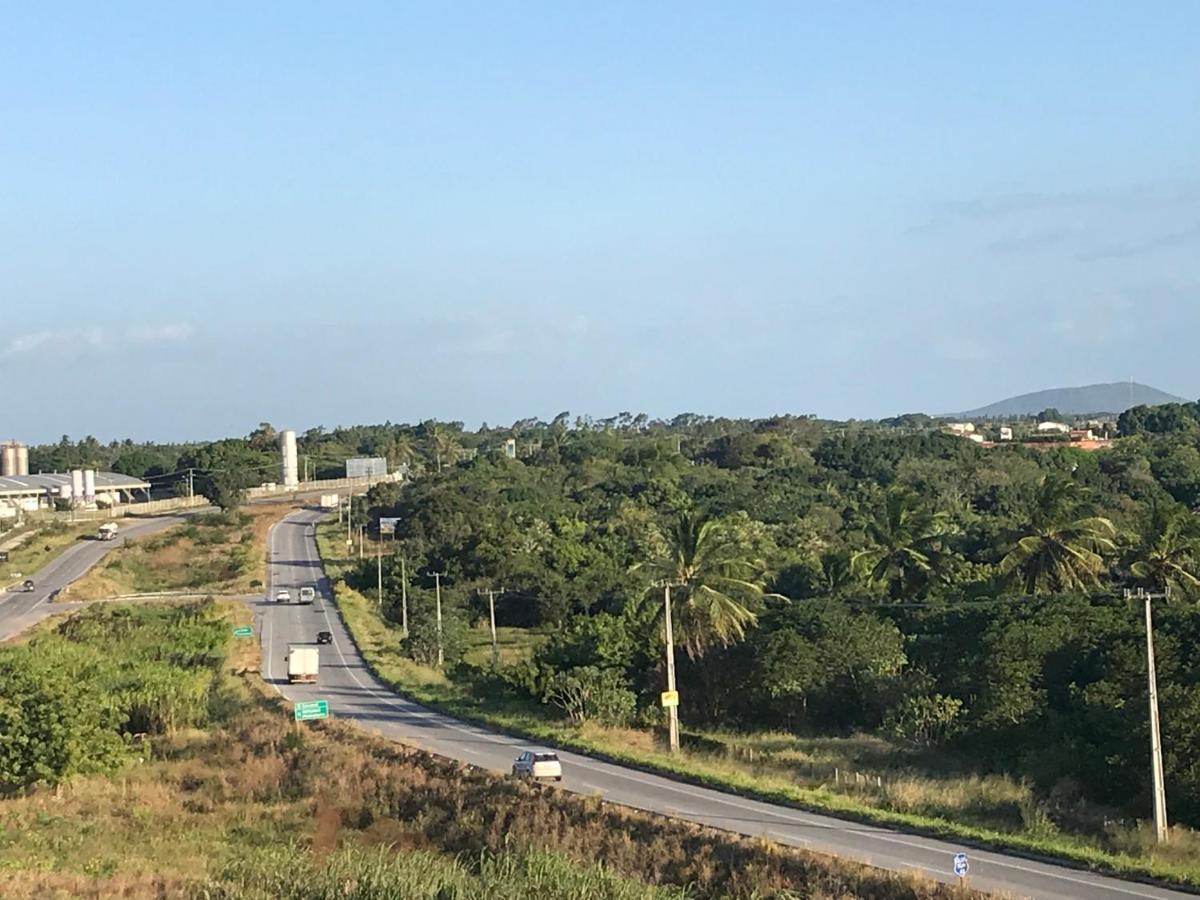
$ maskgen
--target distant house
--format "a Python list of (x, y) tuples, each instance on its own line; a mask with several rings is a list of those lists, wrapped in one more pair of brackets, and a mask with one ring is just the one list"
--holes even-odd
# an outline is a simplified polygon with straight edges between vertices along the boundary
[(969, 422), (962, 423), (951, 423), (947, 424), (946, 428), (948, 432), (961, 436), (972, 434), (976, 431), (974, 424)]
[(1074, 429), (1070, 431), (1070, 437), (1071, 441), (1092, 441), (1096, 439), (1093, 431), (1089, 428), (1087, 429)]
[(999, 439), (1002, 441), (1012, 441), (1014, 436), (1012, 427), (1006, 426), (1002, 426), (999, 430)]
[(964, 435), (967, 439), (977, 443), (981, 444), (985, 442), (985, 438), (982, 434), (974, 433)]
[(1037, 430), (1039, 434), (1070, 434), (1071, 428), (1066, 424), (1050, 421), (1042, 422), (1037, 425)]

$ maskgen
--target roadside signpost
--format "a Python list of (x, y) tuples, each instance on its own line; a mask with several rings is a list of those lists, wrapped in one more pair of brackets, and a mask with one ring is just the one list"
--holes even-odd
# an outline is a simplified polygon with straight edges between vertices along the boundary
[(294, 720), (298, 722), (316, 719), (323, 719), (328, 718), (328, 701), (324, 700), (316, 700), (318, 701), (298, 702), (294, 704)]
[(380, 517), (379, 522), (379, 532), (380, 536), (387, 535), (395, 535), (396, 527), (401, 518), (398, 517)]
[(661, 704), (664, 708), (671, 707), (677, 707), (679, 704), (679, 696), (678, 691), (666, 691), (661, 693)]
[(957, 852), (954, 857), (953, 868), (954, 873), (964, 884), (969, 870), (968, 858), (966, 852)]
[(250, 626), (235, 627), (232, 634), (236, 637), (251, 637), (253, 634), (253, 628)]

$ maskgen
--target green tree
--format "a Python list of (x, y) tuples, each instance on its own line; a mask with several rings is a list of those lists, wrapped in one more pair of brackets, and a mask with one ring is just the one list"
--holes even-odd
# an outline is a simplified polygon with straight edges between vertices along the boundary
[(1195, 515), (1177, 504), (1157, 502), (1149, 510), (1137, 544), (1131, 551), (1129, 568), (1132, 575), (1155, 590), (1177, 588), (1189, 593), (1200, 586), (1200, 578), (1196, 574), (1200, 557), (1200, 522)]
[(623, 673), (616, 669), (584, 666), (570, 670), (555, 672), (546, 680), (542, 702), (560, 707), (573, 722), (580, 723), (593, 720), (612, 726), (627, 725), (632, 718), (636, 707), (636, 697)]
[(54, 647), (46, 644), (35, 648), (23, 648), (0, 655), (0, 684), (4, 685), (0, 703), (0, 786), (19, 787), (36, 783), (59, 784), (76, 774), (108, 771), (118, 765), (124, 746), (117, 732), (120, 716), (115, 707), (90, 685), (79, 683), (66, 668), (53, 664), (61, 660), (61, 654), (51, 654), (47, 661), (38, 657)]
[(918, 497), (909, 489), (893, 488), (887, 492), (883, 506), (865, 530), (874, 546), (855, 554), (852, 559), (852, 567), (874, 582), (886, 585), (889, 598), (895, 600), (922, 595), (936, 584), (945, 580), (955, 560), (945, 544), (951, 527), (947, 514), (930, 512), (921, 505)]
[(651, 611), (654, 623), (661, 627), (663, 612), (661, 584), (670, 584), (673, 626), (676, 642), (695, 660), (715, 645), (726, 646), (743, 638), (747, 627), (756, 622), (758, 610), (765, 596), (764, 589), (765, 564), (752, 556), (736, 527), (689, 512), (680, 515), (665, 535), (665, 554), (648, 562), (635, 564), (634, 569), (653, 581), (643, 595), (644, 606)]
[(1000, 566), (1001, 574), (1018, 583), (1026, 593), (1082, 591), (1097, 585), (1105, 566), (1104, 553), (1115, 550), (1115, 529), (1110, 519), (1093, 516), (1077, 517), (1077, 486), (1067, 479), (1044, 476), (1037, 486), (1029, 527), (1004, 557)]

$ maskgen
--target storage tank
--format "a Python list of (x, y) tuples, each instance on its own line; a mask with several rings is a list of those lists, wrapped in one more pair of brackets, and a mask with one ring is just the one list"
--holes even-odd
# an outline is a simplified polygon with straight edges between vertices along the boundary
[(286, 487), (294, 487), (299, 484), (296, 441), (296, 436), (294, 430), (286, 430), (281, 433), (280, 438), (282, 481)]
[(63, 484), (58, 489), (58, 498), (65, 501), (70, 501), (72, 498), (72, 489), (71, 485)]
[(96, 493), (96, 471), (91, 469), (83, 471), (84, 483), (84, 495), (87, 502), (94, 502)]
[(29, 476), (29, 454), (28, 447), (23, 444), (16, 444), (16, 464), (17, 470), (16, 474), (20, 476)]
[(71, 470), (71, 496), (73, 501), (81, 501), (84, 496), (84, 478), (82, 470)]
[(17, 451), (15, 443), (7, 442), (0, 446), (0, 477), (12, 477), (18, 475)]

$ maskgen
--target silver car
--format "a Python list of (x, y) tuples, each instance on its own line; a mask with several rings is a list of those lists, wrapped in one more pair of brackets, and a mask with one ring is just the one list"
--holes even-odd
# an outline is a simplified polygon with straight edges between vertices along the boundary
[(520, 778), (525, 778), (533, 780), (552, 780), (558, 782), (562, 781), (562, 767), (556, 753), (548, 751), (524, 751), (514, 762), (512, 768), (512, 776)]

